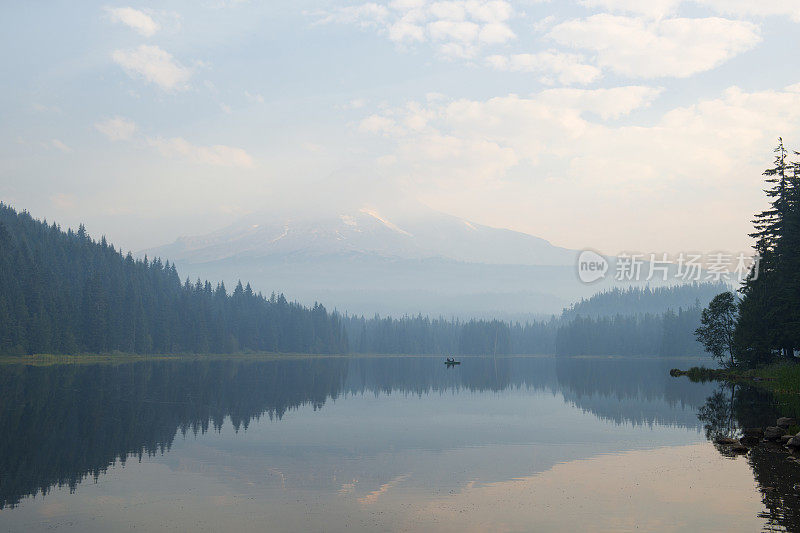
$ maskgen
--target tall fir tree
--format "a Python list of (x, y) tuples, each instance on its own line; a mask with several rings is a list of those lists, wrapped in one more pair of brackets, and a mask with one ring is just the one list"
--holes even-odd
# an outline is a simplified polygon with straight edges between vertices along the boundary
[(741, 289), (742, 301), (739, 307), (739, 317), (735, 333), (735, 348), (737, 362), (749, 366), (767, 363), (778, 357), (791, 357), (800, 343), (800, 209), (800, 165), (790, 162), (783, 141), (779, 139), (773, 166), (764, 172), (766, 187), (765, 193), (769, 201), (769, 207), (756, 215), (753, 221), (755, 231), (749, 235), (756, 239), (755, 250), (760, 260), (753, 266)]

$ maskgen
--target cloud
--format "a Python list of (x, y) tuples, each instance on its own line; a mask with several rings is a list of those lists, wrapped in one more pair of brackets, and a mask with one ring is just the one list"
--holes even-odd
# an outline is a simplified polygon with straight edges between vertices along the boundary
[(645, 1), (637, 0), (580, 0), (580, 3), (590, 8), (599, 9), (615, 12), (633, 13), (656, 18), (665, 16), (675, 12), (683, 0), (649, 0)]
[(117, 116), (100, 122), (98, 122), (94, 125), (96, 129), (111, 140), (116, 141), (128, 140), (132, 138), (136, 130), (136, 124), (131, 120)]
[(480, 31), (480, 26), (474, 22), (466, 21), (440, 20), (428, 24), (428, 32), (432, 40), (439, 41), (471, 42), (476, 40)]
[(500, 23), (490, 23), (484, 25), (481, 29), (478, 38), (480, 42), (488, 44), (501, 44), (509, 41), (515, 38), (516, 36), (512, 30), (506, 24)]
[(760, 42), (759, 27), (750, 22), (717, 18), (674, 18), (648, 22), (637, 18), (600, 14), (584, 19), (570, 20), (557, 25), (546, 35), (561, 45), (593, 51), (596, 55), (598, 66), (627, 76), (639, 78), (684, 77), (715, 68), (729, 59), (753, 47)]
[(157, 46), (151, 45), (141, 45), (137, 48), (126, 50), (115, 50), (112, 55), (113, 60), (123, 68), (130, 77), (141, 77), (167, 91), (184, 90), (188, 88), (188, 82), (192, 73), (190, 68), (185, 67), (175, 60), (172, 55)]
[(385, 4), (371, 2), (337, 8), (330, 11), (316, 12), (317, 24), (339, 23), (356, 25), (361, 28), (375, 29), (390, 40), (400, 45), (414, 43), (430, 42), (437, 46), (439, 53), (448, 57), (474, 57), (482, 47), (506, 43), (517, 37), (507, 23), (514, 13), (512, 5), (506, 0), (457, 0), (439, 1), (417, 0), (395, 0)]
[(758, 2), (754, 2), (750, 0), (697, 0), (700, 4), (705, 5), (721, 13), (739, 17), (746, 16), (764, 17), (765, 16), (787, 16), (796, 22), (800, 22), (800, 0), (762, 0)]
[(364, 98), (355, 98), (346, 103), (335, 106), (337, 109), (348, 110), (360, 109), (366, 106), (367, 102)]
[[(250, 168), (254, 166), (254, 160), (244, 149), (223, 145), (201, 146), (195, 145), (181, 137), (166, 138), (160, 137), (148, 137), (136, 134), (138, 129), (134, 121), (118, 116), (95, 123), (95, 128), (112, 141), (137, 141), (157, 150), (162, 156), (184, 159), (197, 164), (230, 167)], [(221, 103), (223, 111), (229, 113), (231, 108)]]
[(396, 142), (395, 160), (401, 163), (408, 175), (415, 175), (421, 180), (460, 186), (502, 179), (507, 171), (522, 161), (537, 162), (545, 154), (561, 154), (567, 144), (579, 139), (597, 127), (587, 116), (598, 116), (603, 119), (618, 118), (650, 104), (660, 93), (661, 89), (639, 86), (630, 86), (607, 89), (550, 89), (525, 98), (513, 95), (481, 101), (467, 100), (434, 100), (425, 104), (412, 103), (368, 116), (359, 125), (360, 131), (384, 136)]
[(252, 103), (262, 104), (264, 103), (264, 99), (262, 95), (258, 93), (250, 93), (249, 91), (245, 91), (244, 94), (248, 101)]
[[(628, 242), (628, 247), (647, 246), (647, 232), (663, 232), (661, 245), (679, 251), (685, 244), (684, 234), (703, 228), (695, 242), (714, 250), (731, 243), (718, 241), (747, 234), (747, 213), (756, 211), (760, 202), (761, 170), (771, 162), (771, 149), (780, 134), (787, 139), (800, 139), (800, 83), (780, 90), (748, 92), (735, 87), (689, 106), (672, 107), (641, 124), (633, 113), (650, 105), (662, 91), (656, 88), (636, 86), (601, 89), (548, 89), (525, 97), (514, 95), (485, 99), (438, 100), (387, 109), (365, 118), (360, 127), (362, 134), (378, 137), (385, 147), (379, 158), (393, 163), (382, 168), (388, 177), (416, 190), (424, 200), (442, 209), (482, 213), (499, 223), (512, 224), (514, 219), (523, 216), (530, 231), (547, 231), (577, 245), (605, 246), (610, 242)], [(551, 221), (571, 217), (568, 227), (554, 227)], [(734, 242), (745, 245), (740, 236)]]
[(156, 33), (160, 26), (151, 16), (141, 11), (128, 7), (122, 7), (120, 8), (106, 8), (112, 21), (116, 22), (120, 22), (135, 30), (146, 37), (150, 37)]
[(36, 102), (35, 101), (32, 105), (33, 110), (39, 113), (61, 113), (61, 109), (57, 106), (50, 106), (46, 105)]
[(354, 6), (343, 6), (331, 12), (324, 12), (318, 13), (319, 17), (316, 24), (328, 24), (332, 23), (349, 24), (355, 24), (364, 28), (377, 26), (387, 20), (390, 15), (390, 10), (386, 7), (382, 5), (371, 2)]
[(533, 54), (494, 55), (487, 57), (487, 63), (496, 69), (505, 71), (520, 72), (533, 72), (541, 74), (541, 82), (552, 83), (551, 77), (555, 77), (561, 83), (565, 85), (578, 84), (588, 84), (602, 77), (600, 69), (585, 62), (585, 58), (580, 55), (560, 52), (555, 50), (550, 50)]
[(53, 147), (57, 149), (63, 153), (71, 153), (73, 150), (63, 142), (61, 140), (57, 139), (53, 139), (49, 142)]
[(376, 114), (374, 114), (362, 120), (358, 128), (363, 132), (390, 134), (402, 131), (393, 119), (389, 117)]
[(651, 0), (647, 1), (635, 0), (581, 0), (580, 3), (590, 8), (616, 12), (632, 13), (654, 18), (658, 18), (674, 14), (682, 4), (698, 4), (709, 8), (718, 13), (738, 17), (750, 16), (754, 17), (777, 16), (787, 16), (796, 21), (800, 21), (800, 0), (764, 0), (757, 2), (750, 0), (693, 0), (689, 2), (682, 0)]
[(165, 139), (159, 137), (147, 139), (148, 144), (156, 149), (166, 157), (181, 158), (197, 164), (231, 167), (252, 168), (254, 164), (253, 158), (243, 149), (224, 145), (202, 146), (193, 145), (184, 139), (179, 137)]

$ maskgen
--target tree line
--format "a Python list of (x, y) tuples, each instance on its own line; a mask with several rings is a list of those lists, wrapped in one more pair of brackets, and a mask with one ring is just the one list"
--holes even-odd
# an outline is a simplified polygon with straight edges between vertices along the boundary
[(577, 316), (604, 317), (611, 317), (619, 315), (661, 314), (665, 309), (693, 308), (700, 304), (705, 305), (716, 295), (727, 290), (727, 285), (722, 282), (694, 282), (685, 284), (657, 287), (646, 287), (613, 288), (581, 300), (564, 309), (561, 318), (573, 318)]
[(213, 287), (209, 281), (181, 282), (174, 264), (157, 259), (136, 259), (117, 250), (103, 238), (97, 241), (88, 236), (84, 227), (65, 231), (0, 202), (0, 354), (60, 353), (226, 353), (247, 351), (309, 353), (344, 353), (348, 351), (347, 339), (339, 316), (316, 303), (311, 309), (289, 301), (282, 295), (264, 296), (239, 283), (230, 294), (222, 282)]
[[(582, 301), (581, 308), (593, 310), (593, 314), (575, 314), (575, 306), (565, 310), (561, 317), (554, 316), (544, 320), (512, 323), (495, 320), (432, 319), (421, 315), (396, 318), (375, 316), (371, 318), (344, 316), (343, 321), (353, 353), (461, 355), (485, 354), (492, 355), (543, 354), (554, 355), (701, 355), (702, 347), (695, 339), (693, 333), (700, 324), (701, 311), (710, 294), (709, 284), (695, 284), (688, 287), (670, 287), (655, 292), (646, 287), (622, 291), (606, 291)], [(649, 298), (648, 308), (659, 309), (652, 299), (654, 294), (664, 296), (661, 312), (616, 314), (615, 309), (625, 309), (625, 299), (636, 302)], [(673, 302), (681, 299), (695, 302), (685, 307), (670, 308)]]

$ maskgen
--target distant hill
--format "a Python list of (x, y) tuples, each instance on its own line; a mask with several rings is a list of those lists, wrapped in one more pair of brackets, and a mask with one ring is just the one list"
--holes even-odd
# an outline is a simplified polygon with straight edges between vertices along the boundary
[(568, 320), (578, 316), (587, 317), (612, 317), (617, 315), (660, 314), (666, 311), (671, 310), (676, 312), (680, 309), (686, 309), (706, 306), (714, 296), (731, 289), (725, 283), (694, 283), (662, 287), (629, 287), (625, 289), (615, 288), (600, 292), (590, 297), (579, 301), (564, 309), (561, 317)]

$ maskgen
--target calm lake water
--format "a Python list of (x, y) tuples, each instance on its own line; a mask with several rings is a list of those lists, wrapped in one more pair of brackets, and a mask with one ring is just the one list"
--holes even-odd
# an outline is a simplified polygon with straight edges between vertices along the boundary
[(539, 357), (465, 358), (461, 366), (446, 368), (441, 357), (311, 358), (147, 361), (128, 364), (36, 367), (0, 366), (0, 531), (437, 531), (747, 531), (792, 529), (799, 507), (782, 453), (755, 450), (749, 457), (725, 457), (706, 437), (772, 414), (770, 401), (761, 394), (669, 377), (669, 368), (696, 365), (698, 360)]

